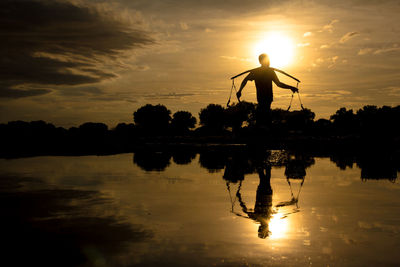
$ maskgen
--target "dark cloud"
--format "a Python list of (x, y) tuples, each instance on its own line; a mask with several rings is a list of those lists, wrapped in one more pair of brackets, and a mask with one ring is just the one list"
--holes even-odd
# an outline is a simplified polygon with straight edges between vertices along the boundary
[[(177, 15), (181, 17), (186, 17), (190, 19), (193, 19), (200, 16), (213, 16), (210, 12), (224, 13), (227, 16), (236, 16), (240, 14), (243, 15), (247, 13), (259, 12), (268, 8), (279, 7), (287, 3), (293, 2), (293, 0), (271, 0), (267, 1), (263, 0), (227, 0), (223, 1), (207, 0), (184, 0), (186, 1), (178, 0), (137, 0), (133, 1), (129, 0), (117, 0), (122, 5), (146, 12), (156, 13), (160, 16), (165, 17), (171, 17), (176, 18)], [(107, 2), (107, 0), (91, 0), (98, 2)], [(191, 12), (196, 9), (195, 13)], [(184, 25), (183, 28), (187, 28)], [(182, 24), (180, 24), (181, 28)]]
[(103, 90), (100, 89), (94, 86), (81, 86), (79, 87), (67, 87), (59, 88), (58, 91), (61, 94), (59, 95), (68, 96), (83, 96), (100, 95), (104, 93)]
[(22, 90), (16, 89), (22, 85), (27, 88), (31, 85), (36, 88), (40, 85), (76, 85), (94, 83), (117, 76), (114, 73), (104, 67), (106, 62), (108, 66), (121, 57), (121, 52), (153, 43), (152, 37), (145, 31), (140, 28), (139, 21), (134, 25), (118, 18), (110, 12), (98, 9), (93, 6), (76, 5), (66, 1), (31, 1), (1, 1), (0, 6), (0, 34), (2, 38), (0, 45), (0, 97), (21, 97), (44, 94), (50, 91), (46, 89), (26, 89)]
[(42, 95), (51, 92), (50, 90), (46, 89), (31, 89), (27, 90), (15, 89), (4, 88), (0, 88), (0, 97), (3, 98), (18, 98), (25, 97)]
[[(316, 4), (329, 7), (344, 8), (355, 7), (367, 7), (385, 4), (392, 4), (399, 5), (398, 0), (318, 0), (231, 0), (218, 1), (212, 0), (143, 0), (117, 0), (121, 5), (146, 12), (151, 12), (156, 14), (159, 16), (170, 16), (175, 17), (178, 15), (187, 17), (192, 19), (201, 16), (207, 15), (212, 16), (213, 14), (208, 12), (216, 11), (219, 14), (223, 13), (227, 17), (236, 16), (238, 15), (243, 16), (254, 13), (269, 14), (273, 8), (286, 8), (289, 6), (294, 6), (302, 8), (310, 7)], [(108, 0), (90, 0), (96, 2), (108, 2)], [(196, 9), (196, 12), (190, 12)]]

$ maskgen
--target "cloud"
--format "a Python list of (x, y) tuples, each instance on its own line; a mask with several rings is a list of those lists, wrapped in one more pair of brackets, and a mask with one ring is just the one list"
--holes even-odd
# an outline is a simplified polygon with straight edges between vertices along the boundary
[(345, 90), (324, 90), (323, 92), (319, 93), (302, 93), (302, 96), (309, 99), (313, 98), (321, 100), (341, 99), (343, 99), (352, 96), (353, 94), (352, 92)]
[(182, 30), (188, 30), (189, 28), (187, 24), (188, 23), (182, 22), (180, 22), (180, 26)]
[(299, 47), (305, 47), (310, 46), (310, 43), (306, 42), (308, 43), (300, 43), (296, 45)]
[(312, 32), (305, 32), (303, 35), (303, 37), (308, 37), (313, 35)]
[(2, 37), (0, 44), (0, 97), (18, 98), (49, 93), (50, 89), (37, 89), (41, 87), (90, 84), (117, 77), (109, 67), (119, 63), (122, 52), (155, 43), (150, 34), (141, 28), (138, 21), (134, 22), (124, 21), (108, 11), (90, 6), (64, 1), (40, 1), (28, 0), (26, 1), (1, 1), (0, 6), (0, 33)]
[(318, 67), (326, 66), (329, 68), (333, 67), (337, 62), (339, 58), (340, 57), (336, 55), (336, 56), (324, 58), (320, 58), (322, 57), (316, 59), (315, 62), (312, 63), (312, 67)]
[(330, 45), (324, 44), (320, 46), (320, 49), (325, 49), (331, 47), (329, 46)]
[(378, 55), (391, 52), (395, 52), (400, 51), (400, 46), (397, 44), (393, 44), (392, 46), (388, 47), (381, 48), (377, 49), (369, 48), (363, 48), (359, 50), (358, 55), (362, 55), (371, 54)]
[(329, 24), (323, 26), (321, 30), (318, 32), (322, 32), (327, 31), (331, 33), (333, 32), (334, 26), (333, 26), (334, 24), (339, 22), (339, 20), (337, 19), (332, 20)]
[(375, 51), (374, 50), (374, 54), (378, 55), (381, 54), (391, 52), (400, 51), (400, 46), (397, 45), (399, 44), (394, 44), (392, 47), (382, 48)]
[(358, 55), (364, 55), (369, 54), (373, 52), (373, 49), (371, 48), (363, 48), (359, 50)]
[(400, 96), (400, 87), (396, 86), (392, 86), (386, 89), (390, 90), (389, 91), (388, 94), (389, 96), (398, 97)]
[(359, 33), (354, 31), (353, 32), (349, 32), (347, 33), (343, 36), (342, 37), (339, 42), (342, 43), (342, 44), (346, 42), (355, 36), (359, 35)]
[(235, 60), (240, 61), (251, 62), (254, 61), (248, 58), (242, 58), (234, 56), (221, 56), (219, 57), (227, 60)]
[(184, 97), (194, 96), (197, 94), (191, 93), (176, 93), (172, 92), (174, 93), (161, 93), (147, 94), (143, 96), (144, 98), (149, 99), (155, 100), (160, 99), (180, 99)]

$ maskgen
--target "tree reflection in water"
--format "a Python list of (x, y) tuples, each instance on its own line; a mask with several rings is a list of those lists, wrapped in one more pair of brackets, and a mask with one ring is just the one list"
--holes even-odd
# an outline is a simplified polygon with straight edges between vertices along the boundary
[[(241, 217), (249, 219), (259, 224), (258, 234), (259, 238), (270, 238), (279, 237), (282, 232), (286, 222), (284, 219), (291, 214), (299, 212), (299, 196), (306, 177), (306, 170), (316, 162), (313, 157), (304, 153), (281, 151), (269, 151), (265, 149), (221, 147), (207, 147), (199, 150), (183, 149), (175, 149), (164, 151), (154, 151), (148, 150), (135, 152), (133, 161), (145, 171), (163, 171), (170, 165), (171, 157), (176, 164), (189, 164), (199, 152), (199, 163), (201, 167), (205, 168), (211, 173), (224, 171), (223, 175), (231, 200), (231, 212)], [(361, 168), (361, 180), (366, 181), (372, 179), (387, 179), (392, 182), (396, 180), (399, 169), (399, 154), (379, 153), (373, 151), (369, 153), (351, 154), (331, 154), (329, 159), (341, 169), (352, 168), (354, 164)], [(273, 205), (273, 191), (271, 185), (271, 169), (285, 167), (284, 173), (291, 193), (291, 198)], [(259, 182), (256, 192), (256, 199), (253, 209), (247, 205), (241, 191), (242, 186), (246, 175), (258, 173)], [(231, 184), (238, 184), (237, 192), (231, 192)], [(240, 212), (235, 211), (235, 204), (239, 204)]]
[(348, 168), (353, 168), (354, 163), (361, 169), (361, 173), (360, 177), (363, 182), (370, 180), (388, 180), (391, 182), (395, 182), (397, 178), (397, 174), (400, 170), (400, 155), (399, 151), (387, 151), (375, 150), (371, 149), (373, 150), (359, 151), (357, 155), (349, 154), (334, 154), (330, 156), (331, 161), (335, 163), (341, 170), (345, 170)]
[(140, 150), (140, 151), (135, 152), (133, 158), (133, 162), (137, 164), (139, 167), (145, 171), (164, 171), (170, 164), (171, 159), (171, 155), (169, 152), (161, 151), (144, 150)]

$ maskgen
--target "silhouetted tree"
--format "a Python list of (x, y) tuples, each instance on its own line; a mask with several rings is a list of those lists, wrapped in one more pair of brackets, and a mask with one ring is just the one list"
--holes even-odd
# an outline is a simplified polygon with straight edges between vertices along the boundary
[(182, 134), (186, 133), (191, 129), (195, 127), (197, 121), (195, 117), (193, 117), (191, 113), (186, 111), (179, 111), (175, 113), (174, 112), (173, 117), (171, 123), (172, 130), (177, 134)]
[(286, 122), (288, 126), (289, 129), (294, 130), (307, 130), (313, 123), (313, 121), (315, 117), (315, 113), (313, 112), (309, 109), (304, 109), (297, 111), (293, 111), (287, 114), (286, 118)]
[(285, 122), (288, 115), (289, 113), (290, 115), (290, 111), (285, 110), (278, 108), (276, 109), (272, 109), (271, 112), (272, 121), (273, 123), (279, 125), (283, 123), (281, 122)]
[(126, 132), (130, 130), (134, 130), (134, 124), (130, 123), (131, 124), (124, 123), (120, 123), (115, 127), (114, 131), (119, 132)]
[(363, 136), (372, 136), (389, 137), (394, 136), (399, 129), (400, 122), (399, 117), (400, 113), (395, 114), (397, 109), (386, 106), (379, 108), (375, 106), (368, 105), (357, 111), (357, 117), (359, 121), (360, 127), (360, 131)]
[[(25, 122), (21, 121), (13, 121), (6, 124), (0, 124), (0, 154), (5, 156), (34, 155), (57, 153), (101, 153), (123, 151), (129, 151), (139, 142), (147, 142), (146, 137), (153, 136), (149, 141), (154, 141), (154, 135), (164, 135), (173, 129), (176, 134), (183, 134), (195, 126), (196, 120), (188, 111), (177, 111), (171, 120), (170, 111), (163, 105), (145, 105), (137, 110), (134, 114), (135, 124), (119, 123), (113, 131), (108, 131), (108, 127), (103, 123), (86, 122), (78, 127), (72, 127), (67, 130), (42, 121)], [(397, 149), (399, 142), (400, 122), (400, 106), (393, 107), (385, 106), (380, 107), (367, 105), (360, 109), (354, 114), (353, 110), (341, 108), (327, 120), (323, 119), (314, 122), (315, 113), (308, 109), (292, 112), (280, 109), (272, 110), (271, 140), (279, 136), (293, 138), (293, 130), (297, 133), (304, 132), (309, 136), (324, 136), (329, 138), (315, 139), (317, 143), (327, 141), (333, 145), (346, 146), (354, 143), (354, 147), (361, 147), (367, 144), (369, 149)], [(201, 128), (196, 129), (192, 137), (201, 137), (193, 141), (204, 142), (229, 142), (233, 140), (230, 132), (224, 128), (231, 127), (235, 130), (241, 128), (246, 121), (250, 126), (255, 125), (254, 104), (243, 102), (224, 109), (221, 105), (211, 104), (199, 112)], [(259, 141), (265, 141), (265, 135), (255, 127), (247, 127), (240, 130), (240, 138), (245, 142), (259, 146)], [(226, 164), (226, 159), (220, 155), (215, 156), (203, 154), (200, 158), (200, 163), (211, 170), (218, 170)], [(179, 164), (184, 164), (191, 161), (195, 155), (178, 154), (174, 155), (174, 161)], [(352, 165), (351, 161), (334, 161), (339, 167), (344, 168)], [(168, 142), (172, 138), (158, 138), (157, 141)], [(325, 143), (319, 143), (323, 146), (331, 144)], [(144, 138), (135, 138), (139, 136)]]
[(135, 124), (139, 127), (143, 129), (148, 133), (157, 135), (161, 135), (165, 134), (168, 128), (171, 118), (170, 114), (172, 113), (164, 106), (159, 104), (155, 105), (148, 104), (143, 106), (133, 113)]
[(117, 136), (122, 137), (131, 137), (134, 135), (135, 131), (135, 125), (132, 123), (128, 124), (124, 123), (120, 123), (115, 127), (114, 131)]
[(348, 110), (347, 109), (343, 107), (336, 111), (335, 115), (330, 116), (330, 120), (332, 120), (335, 130), (339, 132), (343, 132), (347, 133), (352, 132), (358, 127), (357, 119), (352, 109)]
[(281, 109), (274, 109), (271, 113), (274, 131), (279, 132), (283, 134), (287, 134), (287, 132), (292, 130), (299, 131), (306, 131), (311, 130), (314, 123), (315, 113), (308, 109), (299, 110), (293, 111), (289, 111)]
[(380, 121), (379, 111), (377, 107), (378, 106), (367, 105), (357, 111), (356, 115), (363, 134), (373, 134), (378, 131), (382, 130), (379, 126), (384, 126)]
[(136, 140), (137, 133), (135, 125), (132, 123), (128, 124), (124, 123), (119, 123), (112, 132), (112, 136), (114, 144), (121, 146), (122, 149), (125, 149)]
[(103, 136), (107, 133), (108, 129), (108, 127), (106, 124), (102, 123), (86, 122), (79, 126), (79, 129), (81, 133), (83, 136), (87, 136), (93, 138), (97, 136)]
[(224, 109), (221, 105), (215, 104), (210, 104), (205, 108), (201, 109), (200, 114), (199, 112), (200, 124), (202, 125), (212, 129), (223, 129), (225, 125), (225, 116)]
[(313, 133), (316, 135), (320, 135), (327, 136), (331, 134), (332, 132), (332, 123), (330, 120), (324, 119), (318, 119), (314, 124), (313, 129)]
[(233, 131), (235, 131), (241, 128), (244, 122), (250, 123), (252, 117), (251, 117), (255, 110), (255, 104), (243, 101), (234, 105), (232, 105), (225, 109), (225, 121), (226, 119), (225, 125), (229, 127), (232, 127)]
[(107, 141), (108, 133), (108, 127), (106, 124), (102, 123), (86, 122), (79, 126), (78, 131), (76, 132), (70, 131), (74, 134), (72, 137), (71, 143), (75, 145), (75, 147), (80, 149), (80, 152), (87, 151), (95, 152), (99, 152), (105, 149), (108, 145)]

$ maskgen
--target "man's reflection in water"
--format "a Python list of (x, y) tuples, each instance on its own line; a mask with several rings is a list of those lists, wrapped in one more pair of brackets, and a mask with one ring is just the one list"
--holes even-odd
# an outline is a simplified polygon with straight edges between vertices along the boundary
[[(270, 233), (268, 225), (273, 213), (272, 198), (273, 193), (270, 181), (271, 175), (271, 166), (259, 158), (254, 158), (252, 159), (241, 156), (235, 156), (228, 160), (223, 178), (228, 180), (227, 186), (229, 182), (235, 183), (240, 181), (239, 187), (236, 194), (239, 203), (242, 210), (247, 216), (246, 218), (249, 218), (259, 223), (258, 236), (261, 238), (266, 238)], [(241, 183), (244, 179), (244, 174), (257, 172), (259, 176), (259, 184), (256, 193), (256, 199), (254, 209), (247, 208), (240, 192)], [(235, 213), (236, 215), (244, 217), (244, 216), (238, 213)]]
[[(290, 188), (291, 198), (289, 201), (285, 201), (281, 202), (276, 205), (277, 208), (282, 208), (292, 206), (294, 206), (292, 210), (287, 212), (283, 213), (283, 218), (291, 214), (296, 213), (300, 211), (298, 204), (298, 201), (302, 186), (303, 186), (306, 173), (306, 169), (315, 163), (314, 158), (307, 156), (299, 154), (287, 154), (284, 162), (285, 168), (285, 176), (287, 180), (288, 184)], [(299, 186), (297, 194), (293, 192), (292, 184), (294, 180), (300, 182), (300, 186)]]
[[(251, 219), (259, 224), (258, 237), (264, 239), (270, 235), (269, 224), (272, 217), (277, 211), (280, 208), (296, 205), (295, 211), (283, 214), (285, 218), (288, 215), (299, 211), (297, 204), (300, 191), (306, 175), (306, 168), (314, 164), (315, 160), (311, 157), (306, 157), (299, 155), (293, 155), (283, 152), (278, 155), (264, 154), (249, 155), (241, 154), (233, 155), (227, 162), (223, 178), (227, 181), (228, 190), (230, 191), (229, 183), (239, 183), (238, 189), (236, 193), (236, 197), (245, 216), (234, 211), (234, 201), (232, 199), (232, 212), (239, 216)], [(292, 200), (278, 203), (275, 207), (272, 203), (273, 191), (271, 185), (271, 170), (272, 166), (280, 167), (285, 166), (285, 175), (291, 190)], [(254, 209), (249, 209), (244, 201), (240, 191), (242, 183), (246, 174), (252, 173), (258, 173), (259, 179), (259, 184), (257, 188)], [(301, 181), (300, 187), (297, 196), (293, 195), (290, 179), (297, 179)]]
[(271, 173), (271, 166), (266, 166), (265, 169), (260, 168), (257, 170), (259, 177), (259, 184), (257, 188), (255, 205), (253, 211), (247, 209), (246, 205), (241, 196), (240, 191), (237, 192), (237, 197), (243, 212), (247, 214), (249, 218), (260, 223), (258, 231), (258, 237), (262, 238), (266, 238), (270, 233), (268, 225), (270, 220), (273, 213), (272, 201), (272, 197), (273, 191), (270, 183)]

